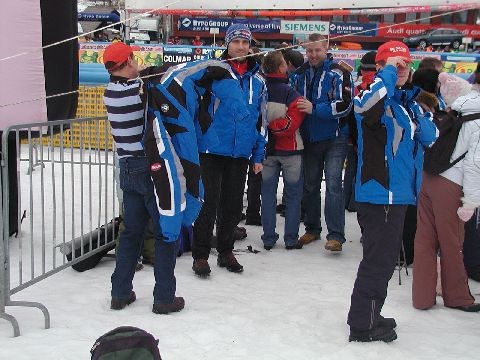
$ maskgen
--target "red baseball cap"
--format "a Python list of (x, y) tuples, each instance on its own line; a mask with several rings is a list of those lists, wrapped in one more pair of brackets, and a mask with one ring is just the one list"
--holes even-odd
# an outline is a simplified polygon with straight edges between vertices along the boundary
[(386, 61), (390, 57), (396, 57), (394, 56), (402, 57), (407, 63), (412, 61), (409, 49), (403, 42), (397, 41), (388, 41), (379, 47), (375, 59), (376, 64), (380, 61)]
[(108, 46), (105, 50), (103, 56), (103, 60), (105, 67), (108, 71), (114, 70), (122, 64), (126, 62), (133, 52), (141, 49), (137, 46), (129, 46), (122, 42), (115, 42)]

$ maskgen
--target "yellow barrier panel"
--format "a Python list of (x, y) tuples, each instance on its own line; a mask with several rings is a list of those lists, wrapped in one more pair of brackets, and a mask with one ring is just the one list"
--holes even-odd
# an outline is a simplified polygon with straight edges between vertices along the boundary
[[(63, 147), (102, 149), (113, 150), (113, 139), (111, 135), (109, 123), (104, 120), (93, 120), (80, 123), (74, 123), (70, 129), (64, 131), (63, 136)], [(76, 118), (101, 117), (106, 117), (106, 109), (103, 102), (103, 95), (106, 87), (97, 87), (79, 86), (78, 106), (77, 107)], [(46, 135), (42, 136), (40, 142), (45, 146), (51, 145), (60, 147), (61, 143), (60, 134), (53, 135), (53, 144), (51, 144), (51, 139), (50, 135)], [(23, 140), (22, 143), (27, 143), (29, 140)]]

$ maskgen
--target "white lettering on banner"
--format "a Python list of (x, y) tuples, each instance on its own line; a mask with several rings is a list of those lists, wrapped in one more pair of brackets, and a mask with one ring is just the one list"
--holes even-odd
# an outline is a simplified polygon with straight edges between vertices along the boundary
[(409, 36), (416, 35), (424, 32), (426, 30), (422, 29), (406, 29), (405, 33)]
[(163, 62), (170, 63), (182, 63), (192, 61), (192, 57), (191, 56), (175, 55), (163, 55)]
[(213, 27), (228, 27), (230, 23), (227, 21), (220, 21), (210, 20), (208, 24), (208, 26)]
[[(401, 28), (395, 28), (391, 27), (387, 30), (387, 34), (403, 34), (405, 29)], [(408, 34), (408, 29), (407, 32)]]

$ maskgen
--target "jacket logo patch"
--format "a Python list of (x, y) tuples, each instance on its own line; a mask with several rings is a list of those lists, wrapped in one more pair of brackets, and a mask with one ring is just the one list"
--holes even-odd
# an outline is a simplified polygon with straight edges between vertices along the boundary
[(162, 167), (163, 166), (159, 163), (155, 163), (151, 165), (151, 171), (154, 172), (159, 171)]
[(160, 108), (162, 112), (167, 113), (169, 110), (169, 105), (167, 104), (162, 104)]

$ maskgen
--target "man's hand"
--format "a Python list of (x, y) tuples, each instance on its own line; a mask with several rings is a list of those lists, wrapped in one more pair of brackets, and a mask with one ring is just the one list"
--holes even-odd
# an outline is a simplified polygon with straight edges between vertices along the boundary
[(399, 56), (394, 56), (396, 57), (389, 57), (386, 62), (386, 65), (392, 65), (396, 67), (406, 67), (408, 66), (404, 59), (405, 58), (403, 58)]
[(263, 167), (262, 163), (254, 163), (252, 169), (255, 174), (256, 174), (260, 173), (263, 169)]
[(304, 98), (300, 98), (297, 103), (297, 107), (300, 111), (308, 114), (312, 114), (312, 112), (313, 106), (311, 102)]

